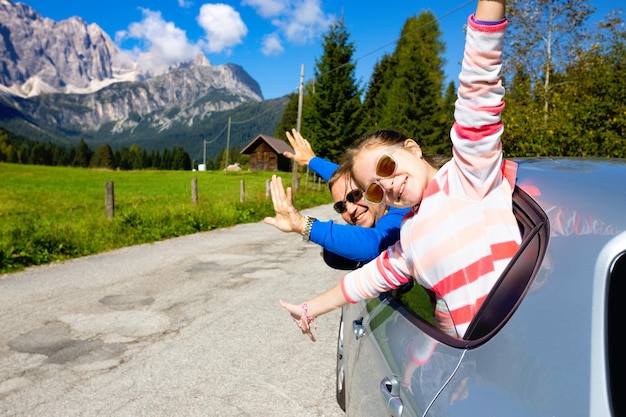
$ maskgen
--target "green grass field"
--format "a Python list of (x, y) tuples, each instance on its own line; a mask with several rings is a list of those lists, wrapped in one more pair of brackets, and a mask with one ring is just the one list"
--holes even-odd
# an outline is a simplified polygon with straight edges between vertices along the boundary
[[(271, 178), (272, 172), (233, 172), (211, 171), (201, 172), (179, 171), (115, 171), (78, 168), (51, 167), (0, 163), (0, 273), (18, 271), (28, 266), (49, 263), (106, 251), (126, 246), (150, 242), (242, 223), (261, 221), (265, 217), (275, 214), (270, 200), (266, 198), (266, 181)], [(307, 190), (306, 181), (302, 172), (299, 191), (295, 198), (295, 206), (301, 209), (328, 203), (332, 201), (325, 184), (314, 186), (312, 176)], [(107, 220), (105, 205), (105, 184), (113, 181), (115, 210), (113, 219)], [(197, 184), (198, 204), (192, 202), (192, 181), (195, 177)], [(285, 184), (291, 185), (292, 173), (276, 173), (283, 177)], [(240, 203), (240, 191), (243, 179), (245, 192), (245, 201)]]

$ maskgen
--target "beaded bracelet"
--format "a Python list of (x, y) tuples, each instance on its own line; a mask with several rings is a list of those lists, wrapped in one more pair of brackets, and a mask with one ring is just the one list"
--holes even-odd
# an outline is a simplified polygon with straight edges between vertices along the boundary
[(301, 327), (302, 320), (305, 319), (309, 327), (309, 329), (311, 324), (313, 324), (313, 328), (317, 331), (317, 324), (315, 318), (315, 317), (310, 316), (308, 313), (308, 303), (306, 300), (302, 305), (302, 313), (301, 318), (298, 322), (298, 327)]

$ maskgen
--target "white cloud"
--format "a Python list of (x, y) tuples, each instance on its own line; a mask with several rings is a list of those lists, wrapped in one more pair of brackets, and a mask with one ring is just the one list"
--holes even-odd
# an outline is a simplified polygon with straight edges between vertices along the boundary
[[(191, 61), (201, 52), (230, 54), (235, 46), (243, 43), (243, 39), (248, 35), (248, 28), (237, 11), (232, 6), (221, 3), (210, 3), (202, 6), (197, 17), (198, 24), (205, 32), (204, 38), (194, 43), (188, 39), (185, 31), (179, 28), (172, 22), (166, 22), (160, 12), (142, 9), (143, 17), (140, 22), (131, 23), (126, 31), (121, 31), (116, 34), (116, 41), (120, 44), (126, 40), (134, 41), (134, 48), (123, 52), (119, 58), (132, 55), (140, 66), (159, 71), (178, 63)], [(267, 20), (276, 28), (276, 32), (262, 36), (261, 51), (265, 56), (276, 56), (284, 53), (286, 42), (299, 45), (312, 42), (327, 30), (331, 17), (325, 14), (321, 8), (321, 0), (242, 0), (242, 5), (252, 7), (258, 15)], [(191, 7), (193, 0), (177, 0), (180, 7)]]
[(177, 27), (173, 23), (164, 21), (160, 12), (156, 12), (146, 9), (142, 9), (143, 17), (142, 21), (131, 23), (126, 31), (121, 31), (116, 34), (117, 43), (127, 39), (133, 39), (138, 41), (141, 47), (136, 47), (133, 51), (139, 66), (157, 71), (162, 70), (174, 64), (182, 62), (187, 62), (195, 58), (200, 51), (199, 47), (188, 40), (185, 31)]
[(252, 6), (261, 17), (271, 19), (271, 23), (277, 28), (279, 36), (285, 38), (288, 42), (296, 44), (305, 44), (312, 41), (322, 33), (327, 30), (330, 21), (330, 17), (325, 15), (321, 8), (321, 0), (243, 0), (242, 5)]
[(248, 29), (237, 11), (230, 6), (225, 4), (206, 4), (201, 7), (199, 15), (197, 19), (199, 24), (206, 32), (206, 51), (214, 53), (224, 52), (229, 53), (230, 49), (234, 46), (242, 43), (242, 39), (247, 35)]
[(282, 14), (289, 9), (289, 0), (242, 0), (241, 4), (245, 6), (249, 6), (255, 9), (260, 16), (264, 18), (269, 18), (278, 16)]
[(287, 40), (297, 44), (303, 44), (308, 42), (323, 32), (327, 30), (330, 20), (323, 12), (320, 5), (320, 0), (303, 0), (294, 2), (292, 13), (286, 19), (282, 19), (275, 24), (283, 31)]
[(266, 56), (274, 55), (275, 56), (281, 55), (284, 51), (280, 37), (276, 34), (270, 34), (263, 37), (261, 52)]

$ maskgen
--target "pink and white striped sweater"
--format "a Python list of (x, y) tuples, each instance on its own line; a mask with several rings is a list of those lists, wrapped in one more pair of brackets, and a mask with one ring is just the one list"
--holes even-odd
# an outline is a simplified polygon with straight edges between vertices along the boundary
[(454, 325), (453, 329), (442, 322), (440, 328), (461, 338), (500, 274), (517, 251), (521, 240), (520, 232), (512, 211), (512, 193), (515, 182), (516, 163), (503, 160), (501, 141), (503, 127), (501, 119), (504, 91), (500, 77), (504, 33), (507, 21), (492, 25), (476, 23), (471, 15), (468, 21), (465, 50), (455, 111), (455, 123), (451, 131), (453, 158), (441, 168), (427, 187), (419, 207), (407, 215), (402, 224), (400, 240), (362, 268), (348, 274), (342, 278), (341, 287), (346, 300), (353, 303), (363, 299), (376, 297), (380, 293), (403, 285), (414, 277), (419, 284), (433, 291), (439, 300), (439, 306), (444, 301)]

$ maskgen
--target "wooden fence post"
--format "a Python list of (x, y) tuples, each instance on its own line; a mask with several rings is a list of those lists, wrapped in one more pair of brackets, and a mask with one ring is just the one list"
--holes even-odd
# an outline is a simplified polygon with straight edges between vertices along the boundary
[(192, 178), (191, 183), (191, 185), (192, 201), (195, 206), (198, 202), (197, 185), (197, 178)]
[(105, 183), (105, 199), (106, 217), (108, 220), (112, 220), (114, 216), (114, 185), (112, 181), (110, 181)]
[(267, 200), (271, 198), (270, 183), (271, 180), (267, 178), (266, 183), (265, 196), (266, 200)]
[(240, 201), (242, 204), (245, 200), (245, 181), (243, 180), (241, 180), (240, 185)]
[(308, 191), (309, 189), (309, 172), (308, 165), (306, 170), (305, 185), (305, 190)]

